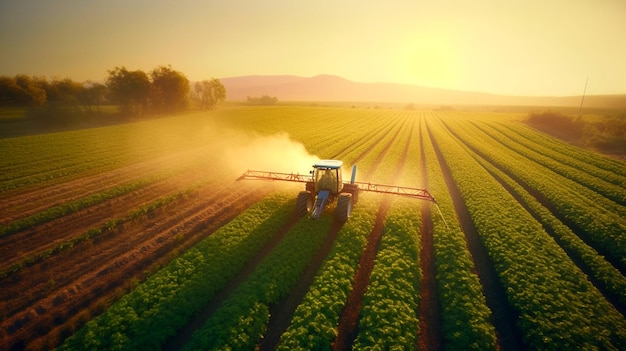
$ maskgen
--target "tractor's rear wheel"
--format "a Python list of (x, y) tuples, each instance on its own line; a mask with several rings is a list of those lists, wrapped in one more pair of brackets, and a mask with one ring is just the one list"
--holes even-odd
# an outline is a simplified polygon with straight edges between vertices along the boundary
[(338, 221), (344, 222), (348, 219), (351, 213), (352, 207), (352, 194), (348, 193), (342, 193), (338, 195), (337, 205), (335, 211), (335, 216)]
[(344, 184), (342, 192), (352, 194), (352, 202), (353, 204), (357, 204), (358, 200), (358, 196), (359, 190), (358, 185), (349, 183), (345, 183), (347, 184)]
[(313, 197), (311, 191), (301, 191), (298, 195), (296, 203), (296, 207), (297, 213), (299, 217), (303, 217), (309, 214), (313, 206)]

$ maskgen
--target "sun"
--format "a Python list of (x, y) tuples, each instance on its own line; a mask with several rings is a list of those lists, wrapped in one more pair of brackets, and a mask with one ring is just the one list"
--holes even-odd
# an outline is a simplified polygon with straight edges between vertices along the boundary
[(405, 61), (403, 69), (406, 70), (407, 80), (414, 84), (442, 88), (455, 86), (459, 81), (461, 75), (460, 64), (462, 58), (458, 50), (449, 39), (444, 36), (439, 35), (435, 36), (421, 35), (415, 39), (407, 49), (403, 56)]

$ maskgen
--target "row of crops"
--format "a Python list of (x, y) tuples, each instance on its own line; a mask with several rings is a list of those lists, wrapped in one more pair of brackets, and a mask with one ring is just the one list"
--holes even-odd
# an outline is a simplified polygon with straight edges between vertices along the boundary
[[(202, 137), (178, 139), (171, 135), (155, 145), (146, 139), (129, 155), (121, 144), (111, 152), (72, 151), (68, 144), (55, 165), (47, 165), (43, 158), (33, 161), (32, 171), (22, 171), (32, 140), (20, 138), (6, 140), (19, 146), (23, 155), (2, 164), (10, 171), (0, 184), (7, 194), (54, 184), (146, 161), (168, 144), (176, 146), (168, 154), (181, 155), (208, 148), (212, 141), (200, 130), (226, 127), (253, 136), (286, 133), (320, 158), (336, 158), (359, 166), (356, 180), (418, 187), (427, 186), (438, 205), (362, 192), (349, 220), (342, 224), (335, 223), (330, 212), (317, 221), (296, 218), (293, 209), (298, 186), (276, 190), (154, 273), (64, 341), (59, 349), (253, 349), (257, 347), (283, 350), (348, 348), (359, 349), (412, 349), (438, 347), (449, 349), (626, 349), (626, 279), (624, 275), (626, 251), (626, 168), (624, 164), (572, 147), (544, 136), (505, 115), (484, 116), (471, 113), (368, 110), (308, 107), (254, 107), (216, 111), (208, 123), (195, 114), (153, 122), (132, 132), (145, 136), (163, 128)], [(194, 169), (207, 169), (206, 163), (192, 157), (189, 161), (121, 184), (50, 207), (22, 220), (40, 218), (37, 224), (66, 216), (58, 208), (72, 209), (75, 203), (103, 202)], [(208, 175), (183, 184), (182, 188), (160, 198), (164, 206), (196, 188), (220, 183)], [(438, 305), (439, 316), (421, 315), (423, 280), (436, 280), (435, 298), (427, 300)], [(300, 279), (336, 229), (336, 238), (311, 282)], [(274, 307), (302, 288), (306, 292), (288, 316), (273, 316)], [(275, 317), (290, 320), (275, 344), (268, 346), (262, 342)], [(441, 340), (423, 344), (421, 327), (436, 328)], [(20, 219), (2, 227), (0, 234), (8, 237), (23, 230)], [(354, 322), (345, 321), (354, 300), (358, 302)], [(119, 126), (105, 132), (131, 136), (129, 131)], [(126, 218), (135, 218), (149, 203), (136, 207)], [(432, 246), (422, 247), (424, 235), (432, 235)], [(34, 265), (44, 259), (31, 259), (22, 264)], [(434, 264), (434, 273), (423, 269), (428, 263)], [(83, 137), (99, 139), (93, 130)], [(103, 146), (112, 143), (104, 137)]]
[[(625, 346), (626, 332), (624, 316), (615, 309), (581, 271), (554, 240), (522, 205), (466, 151), (470, 146), (481, 150), (486, 157), (493, 156), (490, 161), (517, 176), (539, 186), (541, 179), (557, 177), (544, 174), (540, 179), (542, 171), (538, 166), (519, 165), (510, 169), (494, 160), (506, 157), (517, 160), (522, 158), (510, 148), (490, 148), (487, 139), (474, 133), (473, 123), (449, 119), (442, 119), (429, 123), (430, 129), (447, 164), (451, 165), (451, 173), (462, 194), (473, 221), (488, 251), (511, 304), (519, 311), (518, 326), (523, 333), (524, 341), (530, 348), (537, 349), (553, 348), (566, 349), (579, 348), (620, 349)], [(552, 189), (557, 207), (566, 208), (578, 205), (580, 198), (562, 198), (559, 192)], [(622, 219), (615, 219), (602, 223), (607, 226), (621, 226)], [(619, 241), (613, 244), (619, 246)]]

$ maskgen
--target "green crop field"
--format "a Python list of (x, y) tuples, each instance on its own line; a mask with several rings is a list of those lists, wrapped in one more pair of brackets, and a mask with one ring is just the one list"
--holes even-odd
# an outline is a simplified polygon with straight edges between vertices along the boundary
[[(0, 265), (0, 349), (121, 350), (155, 349), (290, 350), (400, 349), (405, 350), (626, 350), (626, 163), (556, 140), (521, 123), (522, 114), (303, 106), (231, 107), (219, 110), (83, 130), (0, 139), (0, 248), (3, 259)], [(317, 159), (338, 159), (344, 162), (344, 182), (349, 180), (351, 165), (358, 164), (357, 181), (428, 189), (437, 203), (397, 196), (361, 192), (348, 221), (340, 222), (333, 217), (333, 204), (316, 220), (296, 216), (296, 197), (305, 184), (236, 179), (248, 169), (306, 174)]]

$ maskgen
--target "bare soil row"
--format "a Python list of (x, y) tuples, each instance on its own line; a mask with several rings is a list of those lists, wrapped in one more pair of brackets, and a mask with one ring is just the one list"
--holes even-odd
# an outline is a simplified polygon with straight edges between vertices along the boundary
[[(69, 251), (62, 253), (7, 278), (1, 293), (3, 321), (0, 325), (4, 343), (20, 348), (28, 342), (53, 345), (70, 335), (89, 319), (102, 311), (135, 283), (142, 280), (147, 273), (166, 263), (183, 250), (198, 242), (264, 196), (268, 192), (237, 183), (220, 190), (214, 186), (201, 188), (192, 195), (137, 221), (116, 229), (107, 235), (85, 242)], [(151, 193), (155, 198), (161, 193)]]
[(154, 173), (169, 169), (184, 169), (194, 162), (198, 162), (204, 155), (199, 149), (185, 152), (165, 155), (149, 160), (117, 168), (104, 172), (84, 176), (64, 181), (62, 178), (48, 185), (33, 187), (27, 187), (23, 189), (14, 191), (7, 195), (3, 195), (3, 200), (0, 204), (0, 212), (4, 214), (0, 221), (0, 225), (5, 225), (18, 219), (27, 217), (51, 207), (89, 196)]

